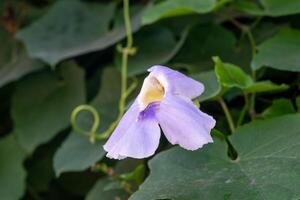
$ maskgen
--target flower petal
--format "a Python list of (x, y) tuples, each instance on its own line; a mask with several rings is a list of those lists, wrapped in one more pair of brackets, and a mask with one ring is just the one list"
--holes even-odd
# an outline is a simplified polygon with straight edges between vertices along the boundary
[(177, 71), (163, 66), (157, 65), (154, 66), (148, 69), (149, 72), (151, 72), (149, 76), (153, 76), (163, 85), (166, 92), (167, 93), (175, 94), (184, 96), (191, 99), (198, 97), (199, 95), (203, 93), (204, 89), (204, 88), (203, 84), (197, 81), (192, 79)]
[(104, 148), (106, 151), (110, 151), (110, 150), (118, 141), (123, 136), (130, 125), (136, 121), (138, 117), (140, 111), (138, 103), (136, 99), (134, 102), (127, 111), (122, 118), (114, 131), (104, 146)]
[(126, 157), (139, 158), (143, 158), (148, 157), (154, 154), (156, 149), (158, 148), (160, 136), (160, 129), (157, 121), (155, 117), (154, 108), (150, 106), (145, 110), (140, 113), (137, 119), (130, 125), (122, 131), (124, 132), (119, 140), (114, 140), (117, 141), (113, 145), (112, 142), (108, 149), (106, 144), (104, 147), (107, 152), (108, 150), (107, 157), (117, 159), (122, 159)]
[(202, 112), (188, 99), (178, 96), (167, 95), (161, 103), (159, 110), (156, 114), (159, 123), (165, 135), (171, 144), (178, 144), (182, 147), (189, 150), (195, 150), (202, 147), (204, 144), (208, 143), (213, 142), (210, 133), (211, 129), (215, 126), (215, 120), (210, 116)]

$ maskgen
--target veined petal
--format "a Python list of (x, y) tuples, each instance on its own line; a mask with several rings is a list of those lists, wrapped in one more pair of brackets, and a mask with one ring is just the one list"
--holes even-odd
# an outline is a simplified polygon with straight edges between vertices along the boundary
[(139, 104), (138, 103), (136, 99), (134, 102), (127, 111), (122, 118), (114, 131), (104, 146), (103, 146), (106, 151), (110, 151), (110, 150), (121, 138), (125, 133), (126, 131), (130, 126), (130, 125), (136, 121), (140, 112)]
[(184, 96), (190, 99), (196, 98), (197, 97), (204, 92), (204, 88), (203, 84), (186, 76), (183, 74), (175, 70), (170, 69), (166, 67), (158, 65), (157, 65), (148, 69), (149, 73), (150, 72), (149, 76), (154, 76), (163, 86), (166, 92), (166, 93), (170, 93), (174, 95), (179, 95)]
[(167, 95), (161, 103), (159, 109), (156, 114), (159, 123), (166, 137), (170, 143), (174, 144), (178, 144), (182, 147), (189, 150), (195, 150), (202, 147), (203, 145), (208, 143), (213, 142), (210, 133), (211, 129), (215, 126), (215, 120), (210, 116), (200, 111), (190, 100), (180, 96)]
[(158, 148), (160, 136), (160, 129), (157, 120), (156, 121), (154, 110), (155, 108), (149, 105), (149, 107), (140, 113), (137, 119), (133, 122), (125, 129), (123, 130), (124, 132), (118, 140), (114, 144), (110, 143), (110, 148), (104, 147), (107, 152), (108, 150), (107, 157), (117, 159), (122, 159), (126, 157), (139, 158), (143, 158), (148, 157), (154, 154), (156, 149)]

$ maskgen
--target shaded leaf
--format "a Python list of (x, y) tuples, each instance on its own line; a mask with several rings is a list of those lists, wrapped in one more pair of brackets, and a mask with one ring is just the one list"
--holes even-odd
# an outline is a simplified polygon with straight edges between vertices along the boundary
[(291, 29), (286, 29), (281, 31), (273, 37), (267, 40), (258, 46), (258, 53), (254, 58), (252, 62), (252, 69), (256, 70), (264, 66), (266, 66), (281, 70), (291, 71), (298, 72), (300, 71), (300, 64), (299, 66), (300, 60), (300, 31)]
[(84, 73), (78, 66), (71, 62), (62, 65), (59, 69), (59, 75), (47, 70), (28, 76), (24, 79), (17, 82), (15, 92), (12, 98), (12, 117), (14, 121), (14, 133), (22, 146), (30, 153), (39, 145), (48, 141), (58, 133), (69, 125), (69, 120), (72, 109), (79, 104), (84, 102)]
[[(25, 43), (30, 56), (35, 58), (39, 58), (52, 65), (56, 64), (61, 60), (72, 57), (103, 49), (119, 41), (124, 38), (126, 34), (123, 26), (116, 27), (112, 30), (109, 30), (109, 23), (112, 18), (114, 9), (113, 4), (94, 4), (90, 5), (79, 1), (72, 1), (65, 0), (61, 1), (57, 1), (45, 16), (40, 19), (28, 27), (25, 28), (18, 33), (17, 37)], [(140, 12), (132, 19), (132, 28), (134, 32), (140, 27)]]
[(86, 196), (85, 200), (100, 200), (98, 199), (105, 200), (113, 200), (117, 199), (124, 200), (128, 199), (128, 195), (126, 194), (124, 190), (120, 189), (108, 189), (107, 186), (113, 183), (117, 183), (116, 182), (110, 179), (106, 178), (102, 179), (101, 179), (98, 181), (96, 183)]
[(289, 87), (288, 85), (284, 84), (276, 85), (278, 84), (273, 83), (270, 81), (258, 81), (260, 82), (256, 82), (246, 88), (245, 87), (245, 92), (252, 93), (268, 92), (275, 91), (279, 91), (288, 89)]
[(267, 108), (267, 109), (263, 111), (262, 116), (266, 118), (276, 117), (279, 116), (287, 114), (295, 113), (295, 111), (292, 102), (288, 99), (277, 99), (273, 101), (271, 106)]
[(97, 142), (96, 144), (92, 144), (88, 138), (72, 131), (69, 136), (58, 150), (55, 155), (54, 160), (54, 167), (56, 175), (57, 176), (64, 172), (75, 171), (80, 171), (84, 170), (90, 166), (95, 163), (103, 157), (105, 153), (102, 147), (103, 142)]
[[(57, 151), (54, 158), (54, 167), (56, 175), (59, 176), (61, 173), (71, 171), (81, 171), (86, 169), (94, 164), (104, 156), (105, 152), (102, 147), (103, 141), (92, 144), (88, 137), (79, 135), (79, 133), (72, 131), (67, 139), (63, 143), (62, 145)], [(102, 75), (102, 81), (101, 88), (97, 96), (93, 100), (91, 104), (98, 112), (100, 115), (101, 123), (98, 132), (105, 130), (116, 118), (118, 113), (118, 105), (120, 86), (120, 81), (119, 72), (115, 69), (110, 68), (106, 68)], [(92, 127), (93, 119), (90, 113), (84, 112), (79, 114), (77, 122), (79, 127), (83, 129), (88, 131)]]
[(296, 97), (296, 103), (297, 111), (300, 112), (300, 96)]
[(208, 0), (204, 1), (192, 0), (168, 0), (157, 3), (148, 9), (147, 9), (142, 19), (143, 24), (149, 24), (164, 18), (177, 16), (189, 14), (194, 13), (198, 13), (200, 14), (207, 13), (213, 10), (216, 5), (216, 0)]
[(226, 152), (226, 145), (216, 140), (214, 144), (207, 145), (203, 148), (193, 152), (184, 150), (177, 147), (160, 154), (150, 161), (150, 175), (137, 191), (129, 200), (143, 200), (166, 199), (180, 200), (207, 199), (223, 200), (224, 199), (254, 199), (261, 200), (265, 199), (280, 200), (284, 199), (289, 200), (300, 198), (300, 193), (299, 189), (300, 181), (300, 176), (299, 172), (300, 168), (299, 154), (300, 146), (300, 115), (287, 115), (285, 116), (254, 122), (237, 129), (231, 138), (233, 144), (239, 155), (238, 159), (234, 162), (227, 157)]
[[(176, 41), (173, 34), (169, 29), (162, 27), (151, 27), (144, 29), (137, 33), (134, 38), (134, 45), (137, 49), (137, 53), (133, 56), (129, 56), (128, 67), (128, 76), (132, 76), (146, 72), (148, 68), (154, 65), (160, 64), (162, 65), (169, 61), (177, 52), (180, 48), (187, 34), (184, 34), (182, 39), (177, 42)], [(121, 63), (121, 55), (117, 53), (116, 61), (120, 69)]]
[(0, 67), (0, 87), (12, 81), (13, 81), (17, 80), (25, 75), (38, 70), (42, 69), (44, 66), (42, 63), (36, 60), (31, 59), (27, 56), (25, 52), (22, 52), (22, 53), (16, 60), (12, 62), (7, 64)]
[(221, 26), (208, 24), (204, 25), (202, 24), (196, 26), (190, 31), (186, 40), (183, 46), (178, 53), (172, 60), (173, 63), (177, 63), (179, 67), (183, 65), (188, 65), (189, 70), (194, 73), (198, 72), (212, 69), (214, 65), (213, 60), (212, 62), (211, 57), (217, 55), (225, 59), (232, 57), (234, 46), (236, 41), (234, 35), (229, 31)]
[(203, 94), (202, 95), (198, 97), (199, 101), (204, 101), (215, 97), (221, 92), (221, 88), (217, 78), (214, 71), (208, 71), (206, 72), (205, 72), (193, 75), (192, 78), (193, 78), (204, 84), (205, 89)]
[(14, 135), (10, 135), (0, 140), (0, 193), (1, 199), (10, 200), (14, 200), (21, 199), (25, 191), (25, 182), (26, 174), (25, 170), (23, 166), (23, 162), (25, 158), (25, 152), (21, 149), (19, 145), (15, 140)]
[(300, 13), (300, 2), (297, 0), (284, 0), (286, 1), (278, 0), (260, 0), (260, 5), (256, 4), (252, 1), (246, 0), (240, 0), (233, 3), (236, 8), (246, 12), (250, 14), (257, 15), (277, 16), (281, 16), (295, 14)]

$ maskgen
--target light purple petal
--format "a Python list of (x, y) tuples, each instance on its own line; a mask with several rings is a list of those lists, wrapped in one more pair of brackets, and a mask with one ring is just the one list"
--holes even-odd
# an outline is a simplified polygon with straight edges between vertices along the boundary
[(166, 93), (171, 93), (174, 95), (181, 95), (191, 99), (198, 97), (204, 90), (204, 88), (203, 84), (197, 81), (190, 78), (179, 72), (163, 66), (156, 65), (148, 69), (149, 73), (151, 71), (150, 76), (153, 76), (164, 86)]
[(104, 146), (103, 146), (106, 151), (109, 151), (120, 139), (125, 133), (129, 126), (137, 120), (140, 110), (137, 100), (134, 101), (134, 102), (127, 111), (122, 118), (116, 128), (112, 134), (109, 139)]
[(137, 119), (123, 129), (123, 133), (117, 141), (114, 137), (114, 142), (110, 142), (109, 145), (104, 146), (105, 150), (108, 151), (107, 156), (108, 157), (116, 159), (122, 159), (126, 157), (139, 158), (143, 158), (148, 157), (154, 154), (156, 149), (158, 148), (160, 136), (160, 129), (157, 121), (155, 117), (154, 107), (149, 106), (148, 108), (140, 113)]
[(174, 144), (178, 144), (182, 147), (189, 150), (195, 150), (202, 147), (203, 145), (208, 143), (213, 142), (210, 133), (211, 129), (215, 126), (215, 120), (210, 116), (202, 112), (188, 99), (178, 96), (167, 95), (161, 103), (159, 110), (156, 114), (159, 123), (166, 137), (170, 143)]

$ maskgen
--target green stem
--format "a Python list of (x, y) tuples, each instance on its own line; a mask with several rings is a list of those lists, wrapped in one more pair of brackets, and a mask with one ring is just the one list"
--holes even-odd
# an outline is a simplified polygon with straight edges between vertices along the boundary
[[(94, 143), (96, 138), (97, 133), (96, 132), (100, 124), (100, 118), (96, 109), (93, 107), (89, 105), (78, 105), (73, 111), (71, 115), (71, 124), (74, 130), (75, 131), (83, 135), (88, 136), (89, 136), (92, 143)], [(94, 120), (94, 122), (90, 131), (86, 131), (80, 128), (77, 124), (77, 118), (78, 114), (82, 111), (86, 111), (90, 112), (93, 116)]]
[(237, 126), (239, 126), (243, 123), (246, 113), (249, 108), (249, 101), (248, 96), (245, 92), (244, 94), (245, 104), (240, 114), (237, 124)]
[(129, 9), (129, 0), (123, 0), (123, 5), (124, 19), (126, 32), (127, 38), (127, 47), (125, 48), (131, 48), (133, 44), (132, 32), (131, 25)]
[[(121, 75), (121, 96), (119, 102), (119, 112), (118, 116), (114, 122), (112, 122), (108, 129), (101, 133), (97, 133), (97, 130), (100, 124), (100, 118), (95, 108), (91, 106), (87, 105), (80, 105), (74, 109), (71, 115), (71, 124), (74, 130), (79, 133), (90, 137), (92, 143), (96, 140), (100, 140), (108, 138), (115, 128), (122, 117), (125, 111), (126, 101), (127, 96), (133, 91), (137, 84), (135, 83), (127, 89), (127, 76), (128, 56), (134, 54), (136, 50), (132, 47), (133, 41), (131, 25), (129, 10), (129, 0), (123, 0), (123, 5), (124, 19), (125, 27), (126, 31), (127, 41), (126, 47), (121, 47), (120, 50), (122, 54)], [(94, 118), (94, 122), (92, 127), (90, 131), (86, 131), (82, 129), (77, 126), (77, 122), (76, 120), (79, 113), (84, 110), (91, 112)]]
[(253, 58), (256, 54), (256, 43), (254, 39), (253, 35), (250, 29), (246, 31), (246, 33), (250, 43), (252, 52), (252, 56)]
[(232, 117), (228, 108), (224, 100), (222, 99), (224, 98), (220, 98), (219, 101), (220, 104), (222, 108), (228, 123), (231, 133), (233, 133), (235, 131), (235, 127)]

